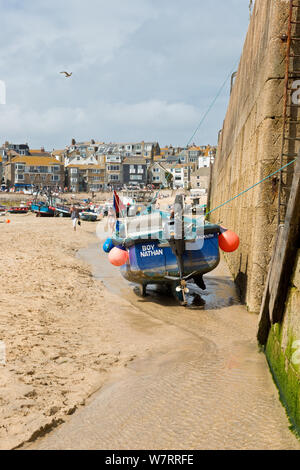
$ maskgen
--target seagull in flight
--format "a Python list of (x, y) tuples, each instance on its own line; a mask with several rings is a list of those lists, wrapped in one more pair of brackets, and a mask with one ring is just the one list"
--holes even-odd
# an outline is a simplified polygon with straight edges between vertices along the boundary
[(65, 74), (65, 77), (68, 78), (72, 76), (72, 71), (71, 73), (65, 72), (67, 71), (63, 71), (59, 73), (64, 74)]

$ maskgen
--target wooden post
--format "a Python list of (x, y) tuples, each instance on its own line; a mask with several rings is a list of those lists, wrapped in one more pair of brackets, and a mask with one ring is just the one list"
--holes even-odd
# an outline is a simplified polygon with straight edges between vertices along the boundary
[(276, 242), (272, 259), (270, 266), (261, 308), (259, 320), (258, 335), (257, 335), (259, 343), (263, 345), (267, 343), (268, 336), (271, 324), (280, 323), (283, 318), (290, 281), (294, 268), (295, 254), (300, 245), (300, 153), (296, 164), (290, 196), (284, 225), (280, 225), (278, 229)]

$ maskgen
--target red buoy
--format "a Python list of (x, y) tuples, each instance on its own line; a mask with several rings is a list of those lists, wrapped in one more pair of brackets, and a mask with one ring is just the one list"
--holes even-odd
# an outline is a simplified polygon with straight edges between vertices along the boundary
[(222, 250), (229, 253), (236, 251), (238, 249), (240, 242), (238, 235), (234, 232), (230, 230), (228, 230), (219, 235), (219, 245)]
[(110, 252), (108, 256), (108, 258), (111, 264), (118, 267), (122, 266), (126, 264), (129, 258), (129, 256), (128, 252), (123, 250), (116, 247), (114, 247)]

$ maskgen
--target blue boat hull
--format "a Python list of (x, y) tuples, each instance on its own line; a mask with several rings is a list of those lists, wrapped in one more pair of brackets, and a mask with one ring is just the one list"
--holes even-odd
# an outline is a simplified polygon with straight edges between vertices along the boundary
[(53, 217), (54, 215), (54, 210), (49, 208), (49, 206), (44, 205), (32, 204), (31, 208), (32, 212), (36, 213), (38, 216), (45, 217)]
[[(140, 243), (137, 242), (132, 246), (128, 248), (129, 254), (129, 260), (127, 264), (121, 268), (121, 272), (124, 278), (128, 281), (144, 285), (151, 284), (171, 284), (175, 282), (167, 277), (179, 277), (177, 260), (169, 244), (163, 245), (158, 241), (154, 240)], [(217, 267), (220, 261), (220, 257), (218, 237), (219, 233), (214, 233), (203, 236), (205, 238), (194, 243), (187, 243), (183, 256), (184, 276), (192, 275), (196, 277), (201, 276), (211, 271)]]

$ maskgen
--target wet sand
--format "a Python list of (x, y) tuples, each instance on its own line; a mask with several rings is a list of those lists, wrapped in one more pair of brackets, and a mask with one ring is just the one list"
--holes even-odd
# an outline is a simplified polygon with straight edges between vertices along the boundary
[(289, 422), (281, 405), (263, 354), (259, 353), (255, 339), (257, 319), (239, 305), (234, 286), (224, 265), (207, 277), (208, 290), (203, 296), (206, 302), (205, 307), (182, 308), (169, 296), (152, 288), (145, 299), (137, 298), (117, 269), (110, 265), (95, 236), (96, 224), (86, 223), (74, 234), (69, 219), (41, 219), (29, 214), (10, 216), (11, 224), (0, 224), (2, 290), (0, 294), (0, 341), (5, 341), (7, 354), (6, 366), (0, 365), (0, 449), (16, 448), (24, 444), (24, 448), (45, 449), (196, 449), (300, 449), (300, 444), (289, 430)]
[[(89, 403), (65, 424), (29, 448), (36, 449), (247, 449), (300, 449), (300, 443), (289, 429), (289, 421), (281, 404), (264, 356), (258, 349), (256, 341), (257, 317), (250, 314), (239, 303), (235, 288), (227, 269), (223, 264), (206, 278), (208, 290), (203, 296), (205, 303), (204, 307), (182, 308), (169, 296), (151, 289), (145, 299), (137, 298), (116, 269), (110, 266), (105, 255), (98, 255), (95, 245), (80, 251), (80, 256), (92, 266), (94, 277), (102, 279), (110, 294), (125, 302), (119, 312), (130, 330), (130, 337), (134, 342), (136, 357), (123, 368), (114, 372), (101, 390), (93, 396)], [(137, 353), (140, 342), (146, 346)]]
[[(92, 277), (89, 267), (75, 255), (77, 250), (95, 241), (96, 224), (84, 222), (77, 232), (73, 232), (70, 219), (37, 218), (30, 213), (26, 215), (11, 215), (0, 218), (0, 241), (1, 245), (0, 262), (1, 279), (0, 304), (0, 341), (4, 341), (6, 346), (6, 365), (0, 365), (0, 449), (14, 448), (45, 433), (66, 420), (85, 403), (89, 396), (101, 388), (112, 370), (122, 368), (146, 347), (139, 340), (135, 342), (129, 326), (122, 312), (129, 307), (127, 303), (111, 295), (104, 289), (103, 284)], [(10, 224), (2, 223), (9, 218)]]

